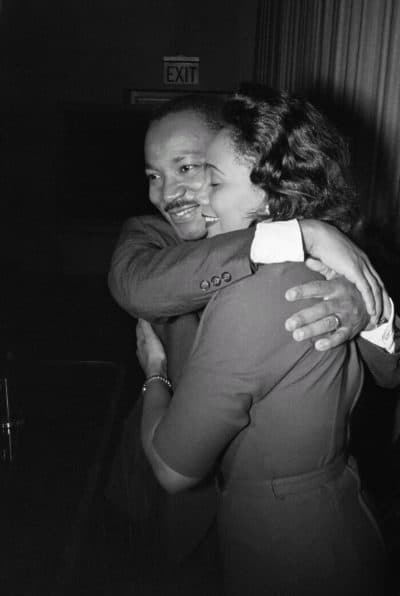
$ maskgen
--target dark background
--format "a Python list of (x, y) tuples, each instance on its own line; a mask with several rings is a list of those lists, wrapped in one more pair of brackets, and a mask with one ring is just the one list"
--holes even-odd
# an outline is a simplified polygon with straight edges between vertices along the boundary
[[(5, 303), (0, 316), (7, 320), (0, 344), (4, 350), (38, 349), (37, 342), (48, 343), (53, 355), (66, 352), (69, 336), (76, 333), (76, 343), (97, 355), (118, 356), (125, 338), (120, 335), (120, 318), (128, 328), (131, 322), (117, 311), (108, 295), (105, 280), (111, 254), (123, 219), (150, 211), (143, 171), (143, 136), (148, 116), (148, 109), (127, 104), (128, 89), (170, 91), (163, 83), (163, 56), (187, 55), (200, 57), (200, 91), (237, 90), (241, 80), (252, 77), (257, 2), (221, 0), (217, 3), (207, 0), (191, 8), (182, 0), (149, 0), (145, 2), (69, 0), (41, 0), (34, 5), (26, 0), (3, 0), (0, 5), (0, 255), (6, 290), (2, 296)], [(119, 328), (119, 333), (109, 333), (111, 327)], [(18, 333), (27, 335), (20, 343)], [(100, 333), (107, 337), (99, 342)]]
[[(200, 56), (200, 90), (233, 91), (252, 72), (256, 2), (205, 1), (191, 8), (181, 0), (114, 1), (64, 0), (2, 0), (0, 6), (0, 379), (7, 378), (13, 441), (13, 462), (7, 462), (10, 454), (5, 428), (0, 434), (0, 536), (2, 591), (5, 595), (119, 593), (144, 590), (135, 563), (140, 547), (132, 538), (128, 522), (104, 497), (110, 465), (121, 431), (121, 420), (136, 398), (143, 378), (134, 357), (134, 321), (112, 301), (105, 282), (111, 254), (124, 218), (150, 211), (143, 173), (143, 137), (148, 117), (148, 109), (127, 104), (128, 89), (171, 91), (162, 84), (162, 56)], [(7, 420), (3, 386), (0, 419)]]

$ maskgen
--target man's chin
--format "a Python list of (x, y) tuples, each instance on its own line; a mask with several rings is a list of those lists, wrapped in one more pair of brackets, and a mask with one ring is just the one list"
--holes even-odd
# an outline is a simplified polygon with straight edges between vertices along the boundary
[(183, 240), (189, 241), (198, 240), (204, 238), (207, 234), (207, 230), (203, 220), (199, 222), (190, 222), (177, 224), (171, 222), (174, 229), (178, 236)]

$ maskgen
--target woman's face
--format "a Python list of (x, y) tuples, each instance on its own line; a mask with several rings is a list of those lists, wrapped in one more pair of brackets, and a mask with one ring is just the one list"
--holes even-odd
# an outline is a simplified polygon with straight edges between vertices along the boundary
[(209, 206), (203, 207), (203, 214), (206, 218), (209, 237), (219, 234), (248, 227), (254, 219), (254, 212), (263, 208), (265, 194), (263, 190), (251, 182), (250, 176), (252, 165), (248, 159), (239, 157), (235, 152), (229, 130), (223, 129), (215, 137), (209, 146), (206, 153), (206, 160), (208, 167), (210, 186)]

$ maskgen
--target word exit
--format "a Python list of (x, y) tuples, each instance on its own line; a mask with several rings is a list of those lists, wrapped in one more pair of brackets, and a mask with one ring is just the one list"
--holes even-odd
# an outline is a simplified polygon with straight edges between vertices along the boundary
[(190, 57), (178, 56), (176, 57), (163, 57), (164, 69), (164, 84), (169, 85), (199, 85), (199, 57)]

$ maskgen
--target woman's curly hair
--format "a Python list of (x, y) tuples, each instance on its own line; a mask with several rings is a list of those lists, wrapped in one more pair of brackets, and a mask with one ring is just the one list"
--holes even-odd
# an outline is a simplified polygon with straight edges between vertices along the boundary
[[(269, 218), (276, 220), (315, 218), (331, 223), (345, 232), (350, 232), (357, 216), (355, 192), (346, 180), (348, 176), (349, 152), (346, 144), (341, 136), (319, 111), (309, 102), (284, 91), (272, 92), (262, 98), (238, 95), (227, 101), (224, 107), (224, 120), (230, 130), (232, 141), (238, 156), (250, 158), (253, 167), (250, 175), (251, 181), (266, 191)], [(266, 217), (264, 213), (256, 216), (258, 222)]]

